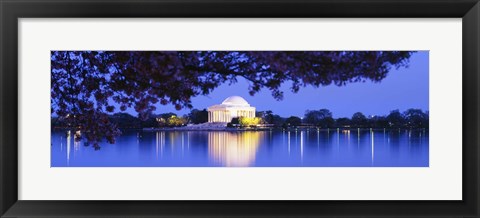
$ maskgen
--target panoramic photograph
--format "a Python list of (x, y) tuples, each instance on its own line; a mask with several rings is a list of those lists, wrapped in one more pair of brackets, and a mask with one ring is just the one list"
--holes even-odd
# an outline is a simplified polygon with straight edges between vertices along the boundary
[(429, 167), (429, 51), (51, 51), (51, 167)]

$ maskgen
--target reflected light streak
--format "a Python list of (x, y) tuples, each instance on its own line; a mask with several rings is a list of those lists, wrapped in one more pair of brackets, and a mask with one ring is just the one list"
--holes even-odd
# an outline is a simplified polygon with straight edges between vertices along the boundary
[(80, 141), (76, 141), (78, 140), (76, 139), (81, 137), (81, 133), (82, 132), (78, 131), (74, 134), (74, 139), (73, 143), (74, 141), (73, 147), (74, 145), (74, 158), (77, 150), (78, 151), (80, 147)]
[(297, 150), (298, 148), (298, 132), (296, 129), (295, 134), (295, 146)]
[(350, 130), (348, 130), (347, 133), (347, 140), (348, 146), (350, 149)]
[(165, 147), (165, 132), (162, 132), (160, 136), (161, 137), (160, 140), (160, 156), (163, 157), (163, 155)]
[(301, 161), (303, 161), (303, 155), (304, 139), (304, 135), (302, 130), (300, 133), (300, 147)]
[(337, 152), (341, 151), (340, 150), (339, 138), (340, 136), (339, 128), (337, 128)]
[(188, 130), (187, 135), (187, 151), (189, 151), (190, 147), (190, 133)]
[(156, 145), (156, 159), (158, 159), (159, 151), (159, 136), (160, 138), (159, 133), (157, 130), (156, 135), (156, 141), (155, 139)]
[(360, 128), (357, 128), (357, 148), (359, 148), (360, 142)]
[(288, 142), (288, 153), (290, 157), (291, 146), (290, 137), (290, 131), (288, 131), (288, 140), (287, 138)]
[[(412, 130), (408, 131), (408, 143), (407, 141), (408, 146), (408, 150), (411, 150), (411, 131)], [(406, 132), (407, 134), (407, 131)]]
[(173, 158), (174, 154), (175, 138), (177, 134), (176, 132), (169, 132), (170, 146), (170, 154)]
[(260, 144), (260, 140), (264, 134), (263, 132), (248, 132), (233, 133), (229, 132), (208, 132), (208, 149), (210, 158), (216, 163), (229, 167), (243, 167), (250, 166), (255, 162), (256, 154)]
[(69, 131), (71, 130), (67, 131), (67, 165), (69, 165), (70, 155), (71, 136), (71, 131)]

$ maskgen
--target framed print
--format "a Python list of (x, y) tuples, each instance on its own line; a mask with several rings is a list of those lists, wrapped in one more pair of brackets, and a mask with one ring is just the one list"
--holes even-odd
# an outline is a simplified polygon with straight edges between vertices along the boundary
[(478, 115), (479, 5), (477, 1), (303, 1), (263, 1), (251, 2), (217, 1), (46, 1), (2, 1), (1, 75), (0, 188), (2, 217), (76, 217), (245, 216), (249, 217), (270, 216), (439, 216), (478, 217)]

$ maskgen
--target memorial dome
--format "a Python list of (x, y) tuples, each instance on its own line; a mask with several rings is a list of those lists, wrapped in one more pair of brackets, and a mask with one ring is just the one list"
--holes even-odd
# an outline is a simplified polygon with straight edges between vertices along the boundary
[(243, 98), (239, 96), (231, 96), (227, 98), (222, 102), (222, 105), (237, 106), (245, 106), (247, 107), (251, 105)]

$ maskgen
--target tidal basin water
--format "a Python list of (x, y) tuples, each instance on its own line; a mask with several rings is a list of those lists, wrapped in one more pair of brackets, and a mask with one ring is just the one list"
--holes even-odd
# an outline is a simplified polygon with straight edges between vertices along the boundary
[(117, 140), (115, 144), (101, 143), (101, 149), (96, 150), (91, 146), (85, 146), (85, 142), (75, 142), (73, 133), (68, 134), (66, 130), (60, 130), (52, 131), (51, 162), (51, 167), (429, 167), (429, 143), (428, 130), (361, 130), (353, 129), (349, 130), (331, 129), (330, 130), (266, 131), (161, 131), (153, 132), (126, 130)]

